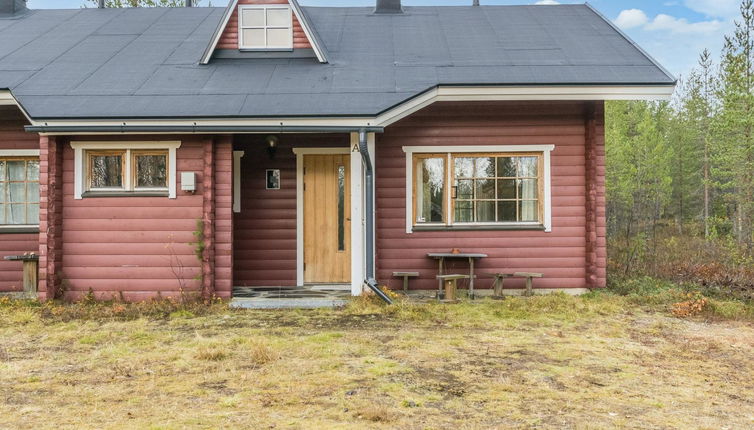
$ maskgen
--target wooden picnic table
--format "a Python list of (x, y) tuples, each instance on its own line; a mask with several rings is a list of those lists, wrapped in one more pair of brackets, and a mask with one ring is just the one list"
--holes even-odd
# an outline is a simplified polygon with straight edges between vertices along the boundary
[[(474, 272), (474, 263), (476, 259), (480, 259), (488, 257), (488, 254), (476, 253), (453, 253), (449, 252), (447, 253), (428, 253), (427, 256), (434, 259), (438, 260), (438, 276), (444, 275), (444, 267), (445, 259), (468, 259), (470, 268), (469, 273), (470, 277), (469, 284), (469, 297), (473, 299), (474, 297), (474, 281), (475, 277)], [(443, 286), (442, 279), (438, 279), (438, 294), (440, 294)]]

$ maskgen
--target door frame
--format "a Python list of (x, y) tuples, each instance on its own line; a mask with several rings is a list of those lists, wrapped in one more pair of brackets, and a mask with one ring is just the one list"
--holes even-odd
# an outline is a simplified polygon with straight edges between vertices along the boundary
[(351, 228), (351, 290), (353, 295), (360, 295), (363, 287), (364, 270), (365, 260), (363, 247), (364, 235), (362, 208), (363, 204), (363, 173), (361, 155), (358, 151), (354, 152), (352, 147), (294, 147), (293, 151), (296, 156), (296, 216), (297, 222), (296, 233), (297, 265), (296, 270), (297, 286), (304, 287), (304, 177), (303, 173), (304, 161), (304, 155), (345, 155), (350, 154), (350, 166)]

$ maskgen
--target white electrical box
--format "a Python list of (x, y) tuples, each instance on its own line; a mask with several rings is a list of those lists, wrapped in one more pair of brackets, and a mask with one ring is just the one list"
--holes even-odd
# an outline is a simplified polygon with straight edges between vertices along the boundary
[(196, 192), (196, 172), (181, 172), (181, 190), (183, 191), (192, 192)]

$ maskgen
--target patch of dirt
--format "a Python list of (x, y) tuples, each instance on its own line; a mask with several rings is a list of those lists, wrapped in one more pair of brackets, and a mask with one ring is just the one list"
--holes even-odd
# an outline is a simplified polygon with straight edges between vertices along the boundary
[(207, 381), (196, 384), (199, 388), (212, 391), (228, 396), (238, 393), (238, 390), (232, 389), (227, 386), (227, 380), (220, 380), (218, 381)]

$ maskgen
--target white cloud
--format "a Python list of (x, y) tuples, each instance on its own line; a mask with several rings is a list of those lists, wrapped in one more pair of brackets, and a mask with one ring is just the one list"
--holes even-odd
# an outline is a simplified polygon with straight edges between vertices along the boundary
[(537, 5), (557, 5), (561, 4), (557, 1), (553, 0), (540, 0), (535, 3)]
[(719, 32), (722, 27), (722, 22), (715, 20), (690, 23), (686, 18), (678, 18), (664, 14), (659, 14), (650, 22), (645, 25), (645, 29), (649, 30), (660, 31), (665, 30), (674, 33), (700, 33), (709, 34)]
[(723, 26), (723, 22), (716, 20), (694, 22), (690, 22), (685, 18), (677, 18), (673, 16), (665, 14), (660, 14), (651, 19), (647, 16), (645, 12), (639, 9), (630, 9), (628, 10), (623, 10), (615, 20), (616, 25), (623, 29), (641, 28), (648, 31), (665, 31), (677, 34), (710, 34), (719, 32)]
[(615, 21), (615, 24), (622, 29), (628, 29), (642, 26), (646, 25), (650, 21), (646, 14), (642, 10), (636, 9), (622, 10)]
[(697, 12), (699, 12), (711, 17), (719, 17), (728, 18), (737, 17), (740, 13), (741, 0), (685, 0), (685, 6)]

